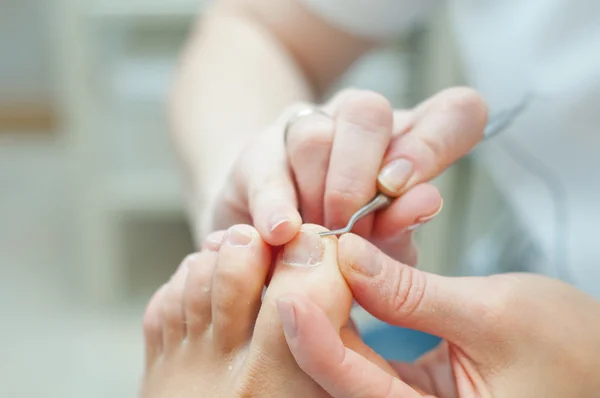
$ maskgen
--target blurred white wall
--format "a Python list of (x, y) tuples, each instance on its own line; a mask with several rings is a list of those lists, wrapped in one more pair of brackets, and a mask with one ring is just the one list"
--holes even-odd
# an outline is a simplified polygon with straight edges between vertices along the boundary
[(52, 56), (49, 34), (48, 8), (51, 3), (45, 0), (0, 0), (0, 101), (31, 100), (36, 101), (49, 99), (52, 95), (53, 89), (53, 77)]

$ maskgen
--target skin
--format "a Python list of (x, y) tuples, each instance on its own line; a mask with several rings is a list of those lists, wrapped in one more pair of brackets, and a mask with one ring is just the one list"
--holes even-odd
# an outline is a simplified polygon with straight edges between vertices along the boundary
[[(510, 274), (479, 278), (447, 278), (426, 273), (399, 263), (356, 235), (345, 235), (340, 238), (338, 245), (339, 266), (357, 301), (376, 317), (390, 324), (416, 329), (443, 337), (445, 342), (413, 364), (391, 363), (398, 376), (383, 372), (366, 359), (350, 352), (331, 331), (320, 310), (309, 298), (301, 294), (286, 294), (278, 299), (283, 303), (282, 320), (294, 319), (283, 326), (289, 346), (300, 367), (334, 397), (345, 398), (363, 397), (362, 392), (386, 385), (386, 397), (404, 397), (406, 382), (438, 397), (589, 397), (598, 395), (600, 382), (596, 374), (600, 364), (600, 303), (567, 284), (541, 276), (525, 274)], [(347, 355), (333, 355), (341, 350)]]
[[(539, 277), (515, 275), (478, 279), (447, 279), (425, 274), (394, 261), (414, 264), (416, 256), (407, 227), (428, 220), (442, 208), (440, 195), (428, 182), (480, 141), (486, 118), (486, 106), (474, 91), (460, 87), (440, 93), (411, 110), (394, 111), (382, 97), (370, 92), (343, 92), (324, 105), (329, 118), (308, 117), (293, 125), (287, 144), (283, 146), (283, 127), (298, 103), (321, 103), (323, 94), (351, 63), (377, 44), (337, 30), (293, 0), (218, 0), (188, 41), (172, 93), (171, 114), (173, 137), (183, 165), (189, 209), (198, 244), (211, 231), (238, 223), (252, 223), (265, 243), (277, 246), (291, 242), (305, 221), (334, 228), (346, 223), (348, 216), (373, 196), (384, 167), (400, 157), (411, 162), (413, 174), (390, 193), (401, 196), (390, 208), (357, 226), (356, 232), (396, 259), (392, 260), (356, 237), (343, 237), (339, 246), (340, 267), (358, 302), (384, 321), (441, 335), (448, 342), (413, 367), (396, 365), (399, 376), (441, 396), (595, 396), (598, 390), (589, 369), (597, 369), (598, 303), (562, 284)], [(334, 396), (353, 397), (360, 391), (373, 391), (368, 378), (347, 377), (351, 370), (362, 371), (389, 387), (388, 396), (408, 394), (406, 384), (350, 353), (345, 374), (336, 373), (315, 347), (345, 349), (313, 303), (300, 294), (279, 299), (280, 317), (295, 320), (296, 332), (288, 324), (286, 338), (298, 364), (324, 390)], [(353, 271), (351, 266), (370, 254), (384, 263), (383, 272), (370, 278)], [(356, 248), (344, 246), (346, 241), (357, 244)]]
[(437, 189), (426, 183), (473, 148), (481, 138), (487, 116), (486, 106), (478, 94), (467, 88), (448, 89), (411, 109), (394, 111), (387, 100), (376, 93), (354, 90), (340, 92), (322, 106), (328, 117), (315, 115), (302, 118), (292, 125), (285, 146), (283, 142), (283, 129), (291, 114), (303, 104), (320, 101), (322, 93), (359, 57), (378, 44), (341, 32), (310, 12), (295, 0), (219, 0), (208, 12), (191, 37), (184, 53), (172, 94), (171, 116), (175, 145), (182, 161), (189, 212), (198, 243), (209, 232), (240, 223), (253, 224), (267, 243), (276, 246), (287, 243), (295, 236), (303, 222), (319, 224), (331, 229), (345, 225), (350, 215), (372, 198), (377, 188), (384, 188), (381, 171), (396, 159), (405, 159), (411, 172), (385, 192), (401, 197), (386, 210), (360, 223), (355, 230), (396, 258), (412, 264), (417, 260), (408, 227), (428, 221), (441, 210), (442, 200)]
[[(247, 225), (236, 225), (224, 231), (211, 234), (204, 243), (200, 252), (186, 258), (171, 279), (156, 293), (148, 306), (144, 319), (146, 350), (146, 366), (140, 393), (142, 398), (176, 397), (182, 398), (211, 397), (325, 397), (331, 396), (321, 386), (299, 368), (285, 340), (278, 310), (277, 298), (286, 293), (294, 292), (307, 294), (320, 309), (322, 315), (344, 345), (380, 369), (395, 375), (394, 369), (364, 343), (349, 318), (352, 299), (351, 292), (340, 271), (337, 258), (337, 237), (319, 238), (316, 233), (325, 230), (322, 226), (304, 225), (298, 235), (274, 256), (270, 248), (261, 238), (257, 230)], [(264, 295), (262, 293), (272, 265), (274, 272)], [(405, 390), (415, 397), (421, 397), (406, 384)]]

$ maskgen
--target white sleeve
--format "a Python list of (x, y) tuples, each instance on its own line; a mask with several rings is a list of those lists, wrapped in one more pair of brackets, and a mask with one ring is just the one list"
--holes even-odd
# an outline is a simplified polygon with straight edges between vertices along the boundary
[(332, 24), (341, 29), (360, 36), (376, 39), (388, 39), (398, 35), (405, 31), (412, 25), (424, 17), (427, 12), (440, 0), (299, 0), (304, 3), (313, 11)]

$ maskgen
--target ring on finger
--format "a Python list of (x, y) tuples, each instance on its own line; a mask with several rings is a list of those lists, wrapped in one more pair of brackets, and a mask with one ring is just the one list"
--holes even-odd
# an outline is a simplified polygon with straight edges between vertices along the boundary
[(322, 115), (328, 117), (330, 117), (326, 112), (319, 108), (315, 106), (306, 106), (294, 112), (291, 116), (287, 121), (284, 128), (284, 143), (288, 144), (287, 143), (288, 135), (289, 135), (289, 131), (294, 124), (301, 118), (316, 114)]

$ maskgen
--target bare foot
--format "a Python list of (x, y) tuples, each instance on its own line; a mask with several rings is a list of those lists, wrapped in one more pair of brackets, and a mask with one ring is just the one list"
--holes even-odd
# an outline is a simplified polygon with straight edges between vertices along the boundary
[[(308, 297), (321, 308), (335, 329), (339, 331), (346, 345), (376, 363), (387, 371), (393, 372), (386, 363), (364, 344), (349, 321), (352, 299), (350, 291), (339, 271), (337, 260), (337, 238), (320, 238), (315, 234), (323, 228), (306, 225), (291, 243), (283, 248), (276, 263), (275, 271), (263, 299), (261, 297), (271, 264), (271, 248), (264, 243), (255, 228), (238, 224), (227, 231), (210, 235), (202, 251), (187, 258), (169, 282), (159, 289), (149, 304), (144, 321), (146, 344), (146, 368), (141, 394), (143, 398), (166, 397), (194, 398), (201, 397), (328, 397), (327, 393), (300, 369), (291, 354), (285, 339), (277, 307), (279, 298), (284, 294), (297, 293)], [(285, 300), (279, 300), (279, 306), (285, 306)]]

